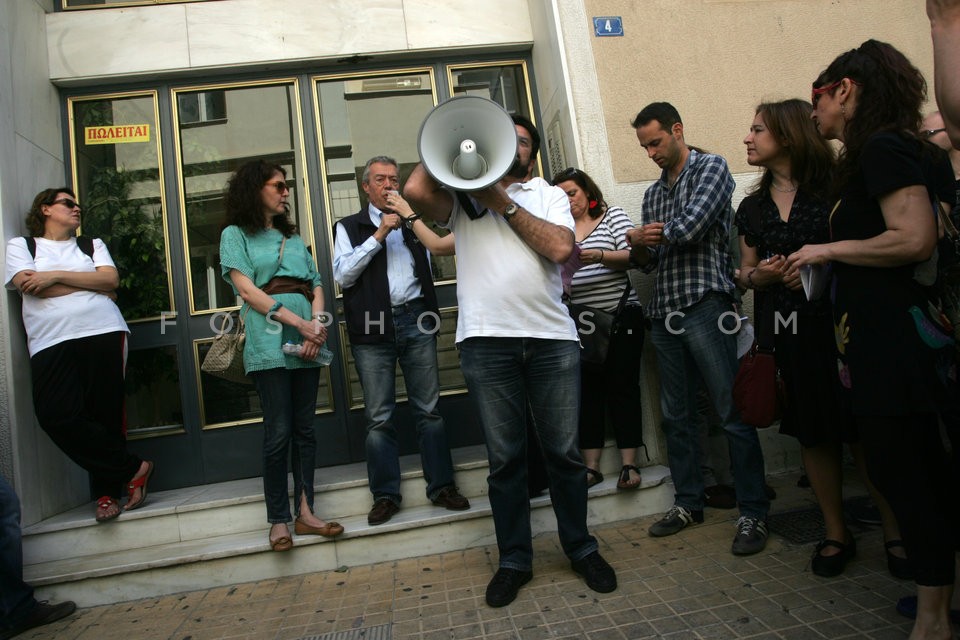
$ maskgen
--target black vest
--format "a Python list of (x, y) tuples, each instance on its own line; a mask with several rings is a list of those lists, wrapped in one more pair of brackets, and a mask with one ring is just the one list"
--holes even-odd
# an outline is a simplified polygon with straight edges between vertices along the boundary
[[(369, 344), (395, 341), (387, 268), (387, 252), (385, 248), (377, 252), (353, 285), (343, 289), (344, 311), (347, 329), (351, 344)], [(401, 228), (404, 244), (413, 256), (415, 275), (419, 280), (424, 300), (428, 309), (440, 316), (431, 272), (426, 250), (412, 231), (403, 226)], [(343, 226), (352, 246), (357, 247), (373, 235), (377, 228), (370, 220), (369, 206), (335, 223)], [(423, 323), (425, 328), (433, 327), (426, 318)], [(366, 332), (368, 322), (371, 333)], [(380, 325), (381, 312), (384, 320)]]

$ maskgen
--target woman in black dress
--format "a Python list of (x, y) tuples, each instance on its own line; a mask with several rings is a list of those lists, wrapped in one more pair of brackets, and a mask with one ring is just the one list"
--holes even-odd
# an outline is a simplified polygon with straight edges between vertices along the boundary
[(739, 286), (755, 290), (754, 299), (758, 327), (763, 322), (771, 333), (779, 315), (781, 329), (774, 334), (775, 358), (785, 383), (786, 400), (779, 431), (799, 440), (804, 466), (824, 518), (826, 538), (817, 545), (811, 563), (812, 572), (822, 577), (839, 576), (856, 553), (855, 540), (844, 524), (842, 498), (842, 443), (848, 443), (882, 517), (889, 570), (895, 577), (912, 578), (895, 518), (886, 502), (867, 479), (850, 412), (842, 400), (837, 366), (833, 323), (829, 296), (819, 294), (808, 300), (797, 272), (785, 275), (785, 257), (804, 245), (829, 242), (829, 191), (834, 172), (834, 153), (810, 119), (811, 104), (800, 99), (758, 105), (746, 140), (748, 163), (765, 169), (758, 184), (741, 203), (735, 220), (740, 233), (741, 264)]
[(851, 408), (872, 481), (889, 502), (902, 529), (904, 543), (914, 569), (918, 595), (917, 619), (910, 638), (950, 638), (949, 604), (955, 577), (955, 553), (958, 547), (958, 492), (938, 427), (938, 412), (947, 398), (945, 356), (953, 347), (930, 304), (930, 259), (937, 241), (937, 226), (930, 195), (936, 188), (935, 154), (917, 136), (927, 87), (922, 75), (896, 48), (871, 40), (835, 59), (813, 84), (813, 118), (824, 138), (840, 140), (845, 145), (839, 159), (830, 224), (832, 242), (805, 245), (786, 259), (787, 277), (793, 277), (802, 265), (833, 263), (834, 321), (842, 382), (849, 390)]

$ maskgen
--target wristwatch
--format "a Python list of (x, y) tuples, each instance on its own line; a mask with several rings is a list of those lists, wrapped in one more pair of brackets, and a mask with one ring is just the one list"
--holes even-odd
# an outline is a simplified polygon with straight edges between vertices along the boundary
[(403, 223), (408, 229), (412, 229), (413, 226), (416, 220), (419, 220), (421, 216), (419, 214), (415, 214), (410, 216), (403, 219)]
[(501, 215), (505, 220), (509, 222), (511, 218), (515, 216), (518, 211), (519, 211), (520, 207), (517, 203), (511, 201), (503, 211)]

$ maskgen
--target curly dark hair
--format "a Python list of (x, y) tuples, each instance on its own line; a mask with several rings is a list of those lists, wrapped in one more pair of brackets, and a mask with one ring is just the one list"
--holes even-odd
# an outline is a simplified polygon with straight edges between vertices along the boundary
[(604, 199), (600, 189), (588, 174), (574, 167), (570, 167), (554, 175), (550, 183), (555, 186), (566, 181), (572, 181), (577, 184), (586, 195), (590, 205), (588, 212), (591, 218), (595, 219), (604, 214), (608, 207)]
[(45, 225), (46, 217), (43, 215), (42, 206), (52, 206), (58, 198), (58, 194), (65, 193), (76, 201), (76, 196), (73, 190), (68, 187), (59, 187), (57, 188), (47, 188), (38, 193), (34, 199), (31, 208), (25, 218), (25, 222), (30, 236), (35, 237), (42, 237), (45, 230)]
[[(835, 166), (835, 158), (833, 149), (819, 133), (815, 124), (810, 115), (813, 109), (809, 102), (799, 99), (791, 99), (778, 102), (766, 102), (758, 105), (755, 113), (761, 116), (769, 132), (786, 151), (790, 160), (791, 177), (797, 181), (800, 187), (825, 197), (833, 178)], [(748, 191), (750, 195), (765, 192), (770, 188), (772, 181), (772, 172), (767, 168), (756, 186)]]
[(813, 84), (814, 90), (847, 78), (855, 81), (859, 87), (855, 112), (845, 123), (843, 133), (844, 148), (840, 155), (836, 187), (843, 186), (858, 170), (859, 158), (865, 143), (872, 134), (885, 131), (894, 132), (906, 138), (916, 139), (922, 120), (921, 108), (927, 98), (927, 84), (921, 72), (898, 50), (890, 44), (870, 39), (859, 47), (841, 54), (821, 73)]
[[(225, 196), (226, 218), (225, 226), (236, 225), (246, 233), (253, 234), (266, 228), (261, 193), (263, 186), (279, 171), (286, 179), (286, 172), (283, 167), (260, 160), (253, 160), (242, 165), (229, 179)], [(290, 237), (297, 232), (297, 228), (290, 218), (288, 213), (274, 215), (273, 226), (286, 237)]]

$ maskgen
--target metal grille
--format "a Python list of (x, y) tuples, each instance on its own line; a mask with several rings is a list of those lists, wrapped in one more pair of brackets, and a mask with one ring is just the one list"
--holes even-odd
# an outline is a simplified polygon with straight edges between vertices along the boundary
[(300, 640), (392, 640), (391, 624), (385, 624), (372, 627), (360, 628), (346, 631), (332, 632), (321, 635), (305, 637)]

